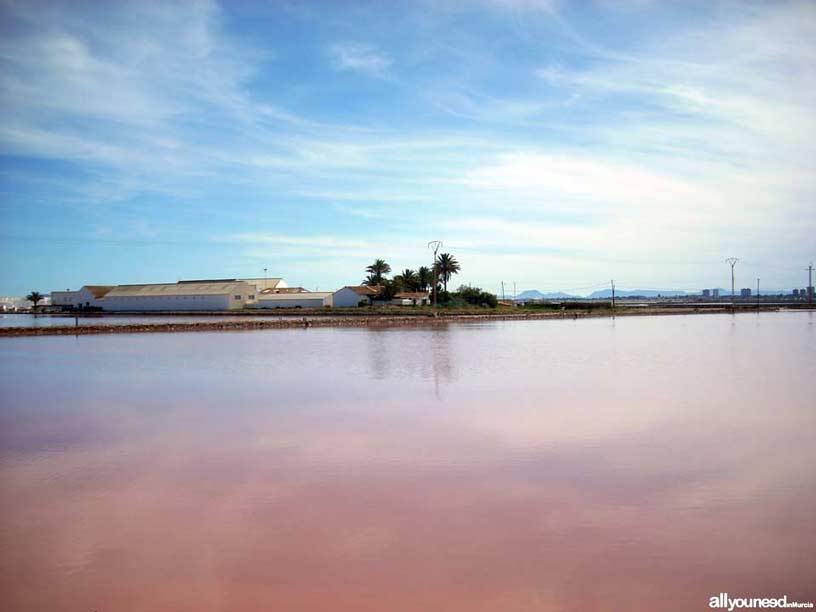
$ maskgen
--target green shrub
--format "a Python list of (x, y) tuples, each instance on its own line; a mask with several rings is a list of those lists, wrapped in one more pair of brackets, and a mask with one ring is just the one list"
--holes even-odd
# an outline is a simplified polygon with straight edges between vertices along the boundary
[(480, 306), (484, 306), (492, 308), (496, 308), (498, 304), (497, 296), (488, 292), (484, 291), (480, 288), (466, 285), (461, 285), (454, 295), (454, 299), (460, 300), (469, 305)]

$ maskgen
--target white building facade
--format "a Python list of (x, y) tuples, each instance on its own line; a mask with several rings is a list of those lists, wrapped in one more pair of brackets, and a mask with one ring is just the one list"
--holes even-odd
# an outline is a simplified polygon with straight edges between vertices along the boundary
[(243, 281), (224, 280), (222, 281), (183, 281), (173, 284), (123, 285), (114, 288), (99, 301), (104, 311), (209, 311), (239, 310), (256, 302), (256, 286)]
[(76, 291), (67, 290), (66, 291), (51, 291), (51, 305), (64, 308), (80, 309), (89, 308), (102, 308), (101, 299), (116, 287), (108, 286), (87, 285)]
[(263, 293), (258, 295), (256, 300), (252, 307), (265, 309), (274, 308), (320, 308), (333, 305), (333, 294), (329, 292), (303, 292), (287, 293)]
[(395, 295), (391, 302), (393, 305), (417, 306), (425, 306), (430, 304), (430, 295), (425, 292), (403, 292)]
[(333, 307), (356, 307), (362, 302), (369, 304), (378, 293), (376, 289), (366, 286), (346, 286), (333, 293)]

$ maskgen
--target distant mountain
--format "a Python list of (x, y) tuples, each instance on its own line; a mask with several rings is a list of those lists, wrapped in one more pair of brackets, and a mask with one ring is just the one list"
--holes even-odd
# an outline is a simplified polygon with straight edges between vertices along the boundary
[[(647, 290), (643, 289), (627, 290), (620, 290), (616, 289), (615, 294), (616, 298), (633, 297), (677, 297), (689, 295), (685, 291), (667, 290)], [(603, 289), (605, 290), (596, 291), (586, 297), (590, 299), (597, 299), (612, 298), (612, 293), (611, 289)]]
[[(516, 300), (553, 300), (576, 299), (611, 299), (612, 294), (611, 289), (607, 289), (596, 291), (586, 297), (569, 294), (562, 292), (557, 292), (543, 293), (537, 289), (523, 291), (516, 296)], [(660, 296), (663, 297), (680, 297), (690, 295), (688, 292), (675, 290), (648, 290), (644, 289), (624, 290), (616, 290), (615, 294), (617, 298), (634, 297), (643, 297), (652, 298)], [(720, 296), (724, 295), (725, 290), (721, 290)]]
[(516, 300), (534, 300), (565, 299), (573, 299), (577, 296), (575, 296), (561, 292), (557, 292), (543, 293), (537, 290), (527, 290), (520, 293), (516, 296)]

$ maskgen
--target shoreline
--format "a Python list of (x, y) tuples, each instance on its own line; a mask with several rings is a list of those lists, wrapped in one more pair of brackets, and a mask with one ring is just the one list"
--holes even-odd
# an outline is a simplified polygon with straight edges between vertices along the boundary
[(642, 316), (657, 316), (709, 314), (725, 314), (790, 311), (800, 310), (813, 311), (809, 308), (788, 309), (779, 307), (751, 308), (733, 308), (726, 306), (711, 308), (681, 307), (628, 308), (614, 310), (608, 309), (590, 311), (584, 310), (517, 313), (511, 312), (466, 312), (364, 313), (357, 312), (344, 314), (305, 311), (297, 318), (266, 320), (262, 317), (252, 320), (143, 323), (107, 325), (86, 324), (78, 326), (70, 325), (35, 327), (14, 327), (0, 328), (0, 338), (7, 337), (155, 333), (183, 333), (229, 331), (253, 331), (279, 329), (304, 329), (312, 327), (330, 328), (359, 327), (418, 327), (463, 322), (585, 319)]

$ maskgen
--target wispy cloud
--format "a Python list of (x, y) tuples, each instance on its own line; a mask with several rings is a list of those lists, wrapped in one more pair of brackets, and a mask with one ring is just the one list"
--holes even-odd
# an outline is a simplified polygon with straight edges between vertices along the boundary
[(527, 11), (551, 13), (555, 11), (557, 6), (557, 0), (488, 0), (489, 4), (502, 9), (508, 9), (518, 11)]
[(392, 59), (386, 54), (378, 50), (375, 46), (365, 43), (347, 41), (334, 43), (328, 49), (328, 53), (336, 70), (347, 70), (361, 72), (377, 76), (385, 75), (392, 63)]

